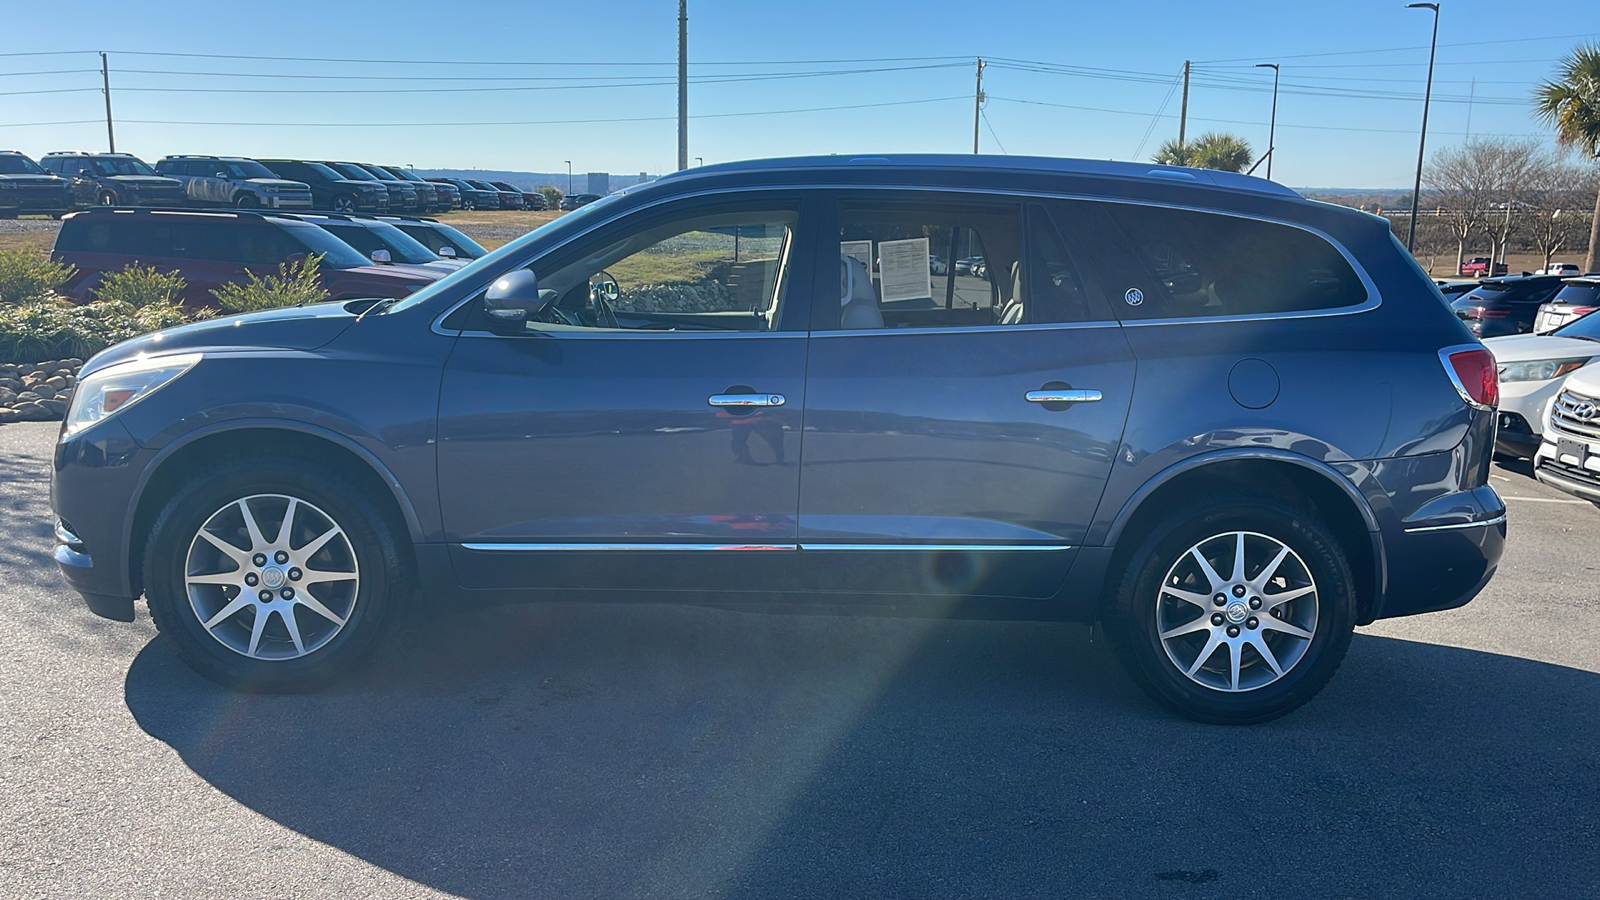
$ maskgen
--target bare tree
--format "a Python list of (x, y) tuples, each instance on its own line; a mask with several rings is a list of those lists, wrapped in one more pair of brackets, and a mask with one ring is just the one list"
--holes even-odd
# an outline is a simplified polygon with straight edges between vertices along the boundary
[(1424, 180), (1446, 212), (1451, 230), (1457, 241), (1457, 272), (1465, 253), (1467, 239), (1479, 233), (1489, 240), (1491, 258), (1502, 259), (1512, 230), (1518, 206), (1554, 163), (1554, 156), (1536, 140), (1479, 139), (1458, 147), (1443, 148), (1434, 153), (1430, 166), (1424, 170)]
[(1562, 162), (1548, 167), (1536, 181), (1530, 199), (1530, 210), (1524, 214), (1523, 226), (1529, 245), (1543, 256), (1543, 267), (1547, 268), (1556, 254), (1566, 247), (1577, 247), (1590, 225), (1587, 208), (1589, 199), (1600, 190), (1600, 175), (1594, 168)]

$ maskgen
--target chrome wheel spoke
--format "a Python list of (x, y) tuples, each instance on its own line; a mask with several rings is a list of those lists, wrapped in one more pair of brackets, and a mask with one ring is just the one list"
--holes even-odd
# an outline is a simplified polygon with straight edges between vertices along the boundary
[(1231, 641), (1226, 644), (1230, 659), (1230, 690), (1235, 692), (1239, 689), (1242, 649), (1242, 645)]
[(198, 535), (237, 563), (242, 569), (250, 563), (250, 551), (240, 549), (223, 539), (202, 528)]
[(1250, 639), (1251, 644), (1262, 658), (1272, 669), (1276, 675), (1280, 677), (1284, 674), (1284, 670), (1277, 660), (1275, 655), (1262, 636), (1255, 636)]
[(278, 611), (280, 618), (283, 622), (298, 655), (303, 655), (305, 650), (298, 624), (291, 608)]
[(1236, 547), (1231, 575), (1232, 582), (1243, 582), (1245, 578), (1245, 535), (1242, 531), (1235, 535), (1236, 539)]
[(344, 625), (346, 620), (336, 615), (308, 592), (303, 592), (296, 597), (299, 603), (318, 615), (340, 626)]
[(202, 624), (209, 631), (228, 619), (253, 602), (247, 594), (242, 594), (226, 605), (217, 613)]
[(358, 573), (350, 572), (342, 572), (306, 569), (300, 584), (308, 586), (314, 584), (355, 580)]
[(274, 541), (274, 546), (282, 548), (288, 548), (292, 530), (292, 526), (298, 506), (300, 501), (296, 498), (290, 497), (285, 513), (277, 535)]
[(1162, 593), (1178, 598), (1206, 610), (1210, 609), (1210, 596), (1189, 591), (1182, 590), (1170, 587), (1162, 587)]
[(1224, 640), (1214, 630), (1209, 636), (1205, 645), (1189, 667), (1186, 673), (1192, 678), (1205, 662), (1212, 656)]
[(1313, 637), (1313, 632), (1296, 625), (1271, 617), (1260, 619), (1262, 629), (1275, 631), (1284, 633), (1308, 640)]
[(243, 585), (244, 572), (241, 568), (230, 572), (213, 574), (193, 575), (185, 576), (188, 584), (201, 584), (216, 585), (239, 586)]
[(1256, 589), (1258, 593), (1264, 590), (1265, 586), (1275, 575), (1279, 567), (1290, 552), (1288, 546), (1282, 546), (1274, 558), (1251, 583)]
[(322, 549), (332, 539), (343, 534), (341, 529), (335, 526), (322, 534), (294, 552), (302, 559), (308, 559)]
[(1270, 610), (1276, 608), (1289, 601), (1294, 600), (1312, 593), (1316, 590), (1315, 585), (1309, 585), (1304, 587), (1296, 588), (1273, 594), (1263, 594), (1262, 598), (1265, 609)]
[(1207, 616), (1202, 615), (1188, 623), (1177, 626), (1161, 633), (1160, 638), (1165, 641), (1175, 637), (1208, 629), (1215, 627), (1210, 622)]
[(247, 498), (237, 501), (237, 506), (241, 513), (251, 544), (252, 551), (260, 551), (268, 545), (250, 509)]
[(1199, 551), (1198, 545), (1190, 549), (1189, 553), (1201, 568), (1210, 583), (1210, 590), (1214, 592), (1220, 590), (1226, 583)]
[(246, 655), (256, 658), (258, 649), (270, 613), (265, 607), (257, 607), (255, 620), (253, 624)]

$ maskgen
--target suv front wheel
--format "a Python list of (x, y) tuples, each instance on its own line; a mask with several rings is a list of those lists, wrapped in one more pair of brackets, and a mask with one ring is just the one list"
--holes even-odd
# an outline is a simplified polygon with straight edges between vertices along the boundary
[(188, 664), (207, 677), (230, 687), (269, 692), (297, 691), (317, 687), (353, 666), (369, 651), (400, 609), (397, 595), (407, 582), (399, 539), (376, 502), (351, 478), (307, 460), (248, 456), (197, 474), (167, 502), (153, 524), (145, 557), (145, 593), (153, 619)]
[(1352, 637), (1355, 618), (1354, 577), (1341, 544), (1313, 513), (1270, 497), (1199, 497), (1165, 516), (1134, 551), (1116, 592), (1105, 626), (1127, 670), (1155, 700), (1187, 717), (1212, 723), (1245, 724), (1270, 720), (1304, 704), (1327, 683), (1341, 663)]

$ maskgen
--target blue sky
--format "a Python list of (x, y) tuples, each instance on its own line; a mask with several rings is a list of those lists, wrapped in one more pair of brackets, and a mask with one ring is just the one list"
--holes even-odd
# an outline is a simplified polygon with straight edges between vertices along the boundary
[[(1253, 62), (1282, 64), (1274, 179), (1299, 187), (1400, 187), (1410, 184), (1432, 14), (1393, 2), (1154, 2), (1148, 0), (1090, 3), (821, 0), (783, 4), (690, 0), (690, 155), (710, 161), (804, 153), (969, 152), (972, 141), (973, 57), (988, 58), (982, 151), (1098, 158), (1145, 158), (1177, 129), (1177, 78), (1185, 59), (1195, 60), (1189, 131), (1236, 131), (1261, 152), (1267, 147), (1271, 73)], [(40, 51), (110, 51), (118, 149), (153, 159), (172, 152), (346, 158), (424, 166), (556, 171), (659, 172), (676, 166), (676, 1), (559, 4), (392, 0), (376, 6), (290, 0), (233, 3), (76, 1), (69, 16), (50, 3), (12, 4), (5, 16), (10, 42), (0, 48), (0, 145), (37, 155), (59, 148), (105, 149), (97, 54), (4, 55)], [(1429, 147), (1462, 142), (1468, 133), (1543, 136), (1524, 102), (1533, 87), (1580, 39), (1600, 40), (1593, 0), (1503, 1), (1444, 0)], [(390, 60), (352, 63), (152, 55), (174, 53)]]

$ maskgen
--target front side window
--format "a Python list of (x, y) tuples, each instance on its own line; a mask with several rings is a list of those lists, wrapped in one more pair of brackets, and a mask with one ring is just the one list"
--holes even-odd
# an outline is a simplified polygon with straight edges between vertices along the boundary
[(761, 331), (775, 329), (781, 314), (788, 257), (798, 214), (795, 209), (710, 214), (660, 221), (578, 252), (582, 255), (535, 266), (541, 292), (552, 299), (539, 323), (529, 323), (533, 330), (545, 325), (660, 331)]
[(149, 176), (157, 174), (148, 165), (137, 159), (126, 157), (100, 157), (93, 160), (93, 165), (96, 172), (103, 176)]
[(1105, 205), (1142, 264), (1151, 272), (1162, 296), (1128, 302), (1123, 314), (1143, 318), (1192, 318), (1260, 315), (1333, 309), (1358, 305), (1369, 299), (1364, 285), (1345, 257), (1324, 238), (1298, 227), (1236, 216), (1163, 207), (1113, 203)]
[(48, 173), (26, 156), (6, 154), (8, 155), (0, 155), (0, 174), (26, 174), (43, 175)]

